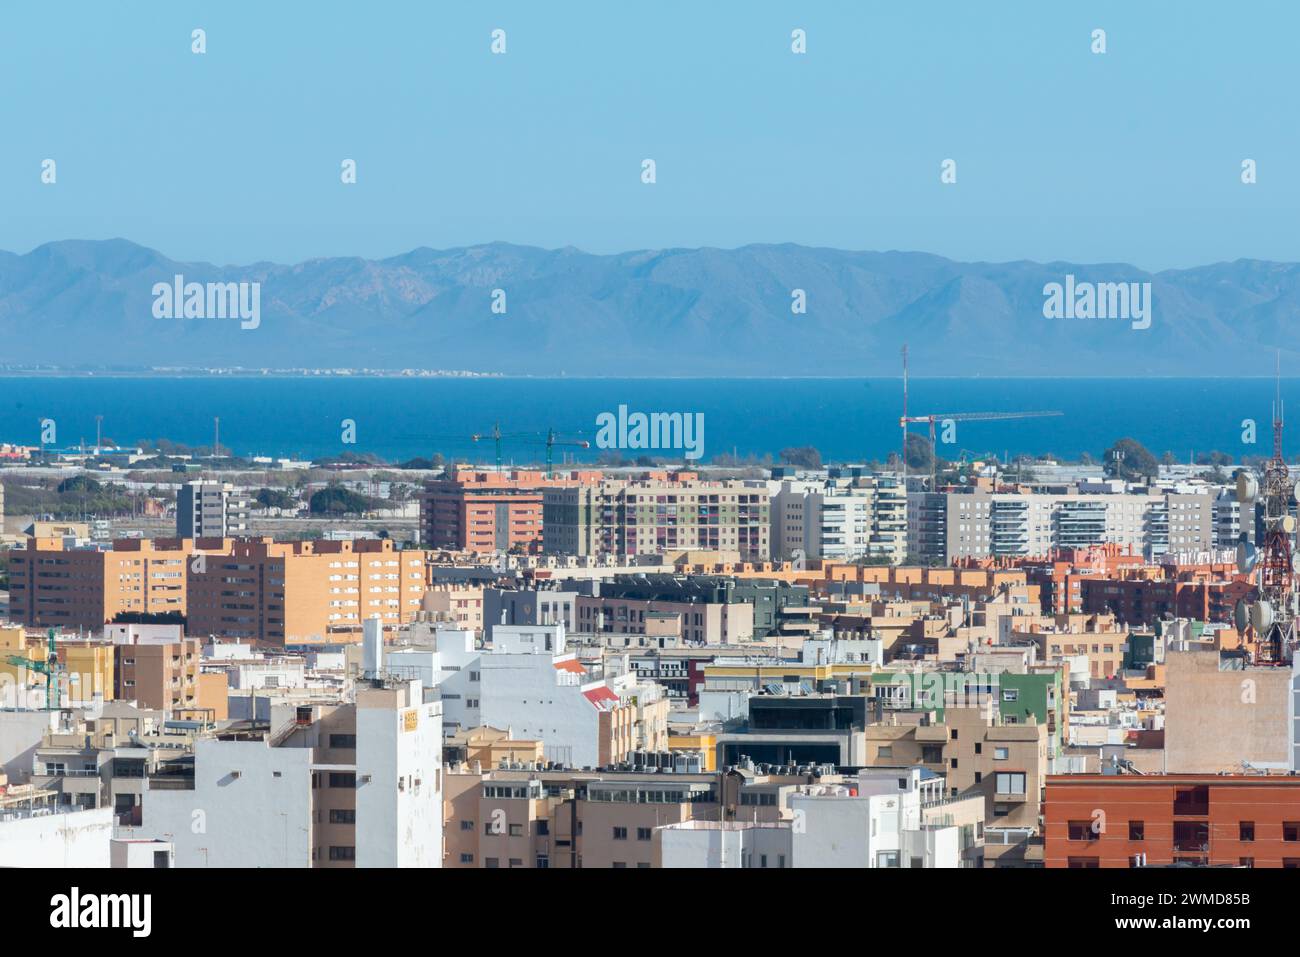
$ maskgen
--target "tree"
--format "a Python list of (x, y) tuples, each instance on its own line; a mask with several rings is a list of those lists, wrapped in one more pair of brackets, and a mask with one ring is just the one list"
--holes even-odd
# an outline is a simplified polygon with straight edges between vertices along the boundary
[(254, 497), (254, 501), (262, 508), (291, 509), (296, 508), (297, 500), (294, 496), (284, 490), (267, 488), (261, 488)]
[(819, 451), (814, 447), (808, 446), (790, 447), (779, 450), (779, 461), (783, 463), (809, 469), (821, 469), (822, 461)]
[(58, 493), (63, 494), (76, 493), (93, 495), (103, 492), (103, 485), (99, 481), (84, 475), (77, 475), (64, 480), (57, 486)]
[(309, 510), (312, 515), (333, 515), (360, 514), (370, 510), (371, 502), (369, 498), (337, 484), (333, 484), (314, 493), (310, 498)]
[(909, 432), (906, 438), (904, 452), (907, 468), (913, 471), (929, 471), (934, 459), (933, 449), (927, 439), (918, 434)]
[(1158, 475), (1158, 464), (1152, 453), (1134, 439), (1125, 437), (1119, 440), (1106, 451), (1104, 457), (1104, 470), (1106, 475), (1130, 481), (1137, 481)]

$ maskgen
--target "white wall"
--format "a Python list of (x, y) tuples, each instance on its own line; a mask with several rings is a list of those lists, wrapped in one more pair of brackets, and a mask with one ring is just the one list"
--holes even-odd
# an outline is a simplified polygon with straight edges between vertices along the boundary
[(50, 729), (52, 713), (38, 710), (25, 711), (0, 711), (0, 771), (7, 775), (10, 784), (25, 782), (31, 773), (35, 750), (43, 738), (44, 733)]
[(401, 701), (414, 703), (393, 709), (391, 693), (359, 694), (357, 708), (356, 867), (440, 867), (442, 862), (442, 837), (441, 750), (443, 745), (440, 702), (421, 703), (421, 685), (414, 681), (403, 690)]
[(98, 808), (30, 817), (18, 817), (7, 820), (0, 814), (0, 868), (106, 868), (110, 866), (110, 846), (113, 836), (113, 812), (111, 808)]
[(581, 676), (555, 669), (551, 654), (515, 654), (493, 653), (484, 655), (479, 660), (480, 682), (480, 715), (482, 724), (509, 731), (514, 739), (543, 740), (545, 760), (561, 762), (578, 767), (596, 767), (599, 761), (598, 712), (582, 693)]
[(133, 836), (174, 842), (177, 867), (311, 867), (312, 830), (311, 809), (311, 748), (271, 748), (263, 741), (226, 741), (199, 738), (195, 743), (195, 787), (193, 791), (145, 788), (141, 825)]

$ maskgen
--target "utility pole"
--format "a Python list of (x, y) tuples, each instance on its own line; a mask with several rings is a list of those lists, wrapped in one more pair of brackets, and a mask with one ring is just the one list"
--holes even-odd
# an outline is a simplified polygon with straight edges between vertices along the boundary
[(95, 452), (97, 456), (100, 452), (102, 441), (102, 425), (103, 415), (96, 415), (96, 443)]

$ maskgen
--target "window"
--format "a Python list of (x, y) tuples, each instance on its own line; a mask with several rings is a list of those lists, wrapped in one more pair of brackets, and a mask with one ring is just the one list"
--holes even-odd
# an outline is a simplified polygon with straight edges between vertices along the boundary
[(1243, 821), (1239, 823), (1239, 842), (1253, 842), (1255, 839), (1255, 826), (1253, 821)]
[(614, 861), (612, 864), (612, 868), (617, 869), (626, 869), (626, 862)]
[(491, 869), (495, 869), (499, 868), (499, 858), (486, 858), (484, 861), (485, 867)]
[(1295, 842), (1300, 841), (1300, 823), (1296, 822), (1283, 822), (1283, 840), (1286, 842)]
[(539, 869), (549, 869), (549, 857), (546, 855), (537, 855), (536, 860), (536, 867)]
[(1018, 689), (1004, 689), (1002, 697), (1004, 702), (1014, 702), (1018, 701)]
[(1130, 820), (1128, 825), (1130, 841), (1144, 841), (1144, 821), (1140, 821)]
[(613, 827), (613, 840), (626, 840), (628, 832), (626, 827)]
[(1005, 747), (995, 747), (994, 758), (996, 760), (1007, 760), (1008, 756), (1008, 749)]
[(958, 729), (953, 728), (951, 732), (951, 740), (958, 740)]
[(329, 814), (329, 823), (334, 824), (355, 824), (356, 817), (356, 813), (354, 809), (330, 809)]
[(472, 853), (460, 853), (460, 862), (463, 864), (469, 864), (473, 863), (474, 857)]
[(356, 734), (329, 734), (329, 747), (340, 749), (356, 749)]
[(329, 846), (329, 859), (332, 861), (355, 861), (355, 848), (352, 846)]
[(509, 836), (515, 837), (522, 836), (522, 824), (509, 824)]
[(1071, 841), (1092, 841), (1096, 836), (1093, 830), (1093, 822), (1090, 820), (1073, 820), (1068, 822), (1068, 839)]
[(1009, 794), (1022, 795), (1026, 793), (1026, 774), (1022, 772), (997, 772), (996, 777), (996, 793), (1001, 794)]
[(472, 831), (474, 828), (474, 822), (471, 820), (460, 820), (460, 831)]
[(982, 743), (978, 742), (974, 746), (974, 754), (978, 755), (982, 754)]
[(897, 868), (899, 865), (899, 853), (896, 851), (882, 851), (877, 853), (876, 867), (880, 868)]
[(329, 777), (329, 787), (334, 788), (355, 788), (356, 784), (356, 778), (355, 773), (349, 772), (330, 772)]
[(544, 836), (549, 834), (549, 822), (546, 820), (538, 820), (536, 823), (536, 833), (540, 836)]
[(1099, 861), (1097, 857), (1085, 858), (1078, 858), (1072, 857), (1068, 859), (1068, 868), (1099, 868)]
[(1240, 857), (1239, 862), (1240, 866), (1250, 868), (1254, 867), (1254, 857)]
[(652, 837), (652, 829), (644, 827), (637, 827), (637, 839), (640, 841), (650, 841)]

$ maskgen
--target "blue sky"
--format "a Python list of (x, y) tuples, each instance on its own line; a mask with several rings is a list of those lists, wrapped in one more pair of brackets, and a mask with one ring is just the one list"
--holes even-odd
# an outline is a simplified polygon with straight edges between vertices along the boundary
[[(1300, 261), (1300, 127), (1296, 102), (1300, 67), (1291, 48), (1300, 24), (1300, 4), (1257, 3), (843, 2), (446, 2), (293, 3), (238, 0), (81, 1), (0, 5), (0, 248), (23, 252), (49, 240), (123, 236), (180, 258), (230, 263), (337, 255), (388, 256), (419, 246), (448, 247), (495, 240), (605, 252), (639, 248), (786, 242), (860, 249), (912, 249), (972, 260), (1128, 261), (1153, 270), (1245, 257)], [(1259, 183), (1242, 186), (1239, 166), (1246, 157), (1259, 162)], [(958, 161), (957, 185), (941, 185), (938, 166), (947, 157)], [(658, 183), (642, 185), (639, 165), (647, 156), (658, 163)], [(358, 184), (340, 184), (340, 162), (357, 160)], [(808, 54), (791, 54), (790, 31), (807, 30)], [(506, 29), (508, 54), (490, 54), (492, 29)], [(190, 32), (207, 30), (208, 53), (190, 53)], [(1092, 29), (1107, 30), (1107, 54), (1090, 53)], [(57, 161), (57, 185), (40, 184), (44, 158)]]

